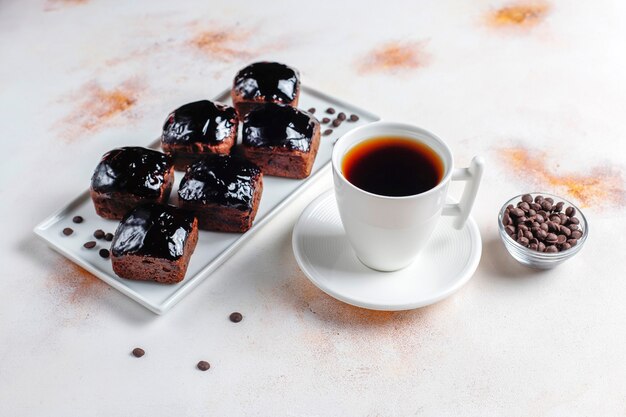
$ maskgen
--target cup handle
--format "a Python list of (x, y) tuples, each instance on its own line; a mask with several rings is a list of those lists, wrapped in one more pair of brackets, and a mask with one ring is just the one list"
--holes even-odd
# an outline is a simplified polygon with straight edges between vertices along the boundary
[(451, 216), (455, 216), (453, 227), (460, 230), (464, 225), (472, 210), (484, 170), (484, 158), (477, 156), (472, 159), (469, 168), (458, 168), (453, 171), (451, 181), (467, 181), (461, 198), (458, 204), (445, 204), (442, 211), (442, 215)]

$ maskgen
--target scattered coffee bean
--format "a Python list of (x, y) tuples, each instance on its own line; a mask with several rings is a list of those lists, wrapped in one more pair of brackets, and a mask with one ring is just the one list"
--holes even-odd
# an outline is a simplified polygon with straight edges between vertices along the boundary
[(96, 239), (101, 239), (105, 237), (105, 232), (103, 230), (99, 229), (95, 231), (93, 235)]
[(88, 249), (91, 249), (95, 247), (96, 246), (96, 242), (94, 241), (89, 241), (85, 243), (84, 244), (83, 246)]
[(316, 109), (312, 107), (313, 108), (309, 108), (308, 111), (309, 113), (314, 114), (316, 110)]
[(82, 218), (84, 217), (78, 216), (74, 216), (72, 220), (73, 222), (79, 224), (77, 223), (82, 223), (84, 219)]
[(359, 120), (359, 116), (355, 114), (351, 114), (349, 118), (350, 123), (351, 122), (355, 122)]
[(338, 112), (337, 118), (342, 121), (346, 120), (346, 114), (342, 112), (340, 112), (339, 114)]
[(138, 358), (144, 356), (145, 352), (143, 349), (139, 348), (134, 348), (132, 351), (132, 355)]
[(323, 133), (324, 136), (327, 136), (333, 133), (333, 130), (331, 129), (326, 129)]
[(100, 249), (99, 254), (102, 258), (106, 259), (109, 258), (110, 254), (109, 250), (105, 249)]
[(580, 227), (580, 220), (575, 217), (576, 209), (572, 207), (565, 207), (565, 202), (561, 201), (555, 203), (553, 198), (538, 195), (533, 199), (531, 194), (524, 194), (516, 205), (510, 204), (506, 207), (502, 217), (502, 223), (507, 234), (522, 246), (541, 252), (554, 253), (572, 248), (584, 234)]
[(326, 110), (326, 113), (331, 114), (335, 114), (336, 110), (334, 108), (330, 107)]
[(326, 117), (324, 117), (321, 121), (322, 124), (326, 124), (330, 122), (330, 119)]
[(69, 235), (73, 234), (73, 229), (72, 229), (68, 227), (66, 228), (64, 228), (62, 232), (65, 236), (69, 236)]
[(208, 362), (204, 361), (199, 361), (197, 365), (197, 368), (202, 371), (206, 371), (210, 368), (210, 364)]
[(332, 126), (335, 127), (339, 127), (341, 125), (342, 121), (339, 119), (334, 119), (332, 123)]
[(108, 241), (112, 241), (114, 236), (112, 233), (106, 233), (104, 237), (105, 240)]
[(237, 312), (232, 312), (229, 317), (230, 321), (234, 323), (238, 323), (242, 321), (243, 317), (241, 313)]

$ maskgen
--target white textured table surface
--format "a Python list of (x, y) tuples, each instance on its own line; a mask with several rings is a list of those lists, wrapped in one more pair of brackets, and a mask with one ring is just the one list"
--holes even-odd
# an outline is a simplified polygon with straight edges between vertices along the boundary
[[(624, 51), (626, 3), (617, 1), (504, 3), (499, 1), (346, 2), (342, 4), (302, 2), (125, 2), (48, 0), (0, 2), (0, 99), (3, 159), (0, 168), (2, 288), (0, 292), (0, 416), (168, 416), (172, 415), (271, 416), (406, 416), (410, 415), (535, 416), (626, 415), (626, 266), (625, 170), (626, 166), (626, 55)], [(312, 287), (296, 265), (290, 246), (292, 224), (309, 201), (332, 184), (325, 176), (168, 314), (158, 317), (76, 267), (38, 241), (31, 232), (34, 225), (87, 187), (94, 165), (104, 152), (118, 145), (145, 145), (158, 135), (167, 112), (185, 102), (217, 95), (241, 66), (258, 59), (281, 60), (302, 70), (304, 82), (391, 119), (417, 124), (438, 134), (453, 146), (457, 166), (466, 165), (474, 154), (484, 155), (489, 165), (474, 213), (484, 239), (483, 257), (474, 278), (454, 296), (428, 308), (398, 313), (378, 313), (343, 305)], [(508, 256), (497, 235), (496, 215), (501, 204), (516, 193), (547, 190), (579, 202), (590, 222), (591, 236), (579, 256), (550, 272), (537, 272), (519, 266)], [(231, 311), (242, 311), (245, 320), (236, 325), (227, 320)], [(201, 358), (213, 366), (205, 373), (194, 369)], [(139, 360), (129, 354), (135, 345), (148, 352)]]

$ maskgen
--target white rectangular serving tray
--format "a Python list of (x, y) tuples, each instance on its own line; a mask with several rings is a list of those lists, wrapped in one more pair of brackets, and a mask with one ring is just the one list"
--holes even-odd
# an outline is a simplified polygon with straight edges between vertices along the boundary
[[(63, 208), (50, 216), (35, 227), (34, 232), (54, 249), (121, 292), (157, 314), (165, 313), (189, 293), (213, 271), (233, 254), (254, 233), (301, 193), (322, 172), (329, 167), (333, 145), (337, 138), (352, 128), (379, 120), (378, 116), (308, 87), (302, 86), (298, 108), (305, 109), (316, 108), (315, 116), (321, 120), (324, 116), (332, 119), (340, 112), (358, 115), (360, 119), (356, 122), (345, 121), (328, 136), (321, 136), (320, 146), (311, 174), (307, 179), (299, 180), (268, 176), (264, 177), (264, 190), (253, 227), (243, 234), (200, 231), (197, 246), (191, 260), (184, 280), (178, 284), (167, 285), (150, 282), (128, 280), (117, 277), (112, 270), (111, 261), (98, 256), (99, 248), (110, 248), (110, 241), (93, 239), (93, 233), (97, 228), (114, 234), (118, 221), (102, 219), (96, 214), (88, 190), (85, 191)], [(220, 102), (231, 103), (229, 89), (213, 99)], [(176, 192), (183, 173), (176, 172), (172, 197)], [(85, 249), (82, 244), (91, 240), (97, 240), (97, 246), (92, 249)], [(72, 223), (72, 217), (81, 215), (85, 220), (79, 224)], [(69, 236), (63, 235), (62, 230), (66, 227), (71, 227), (75, 232)], [(324, 110), (332, 106), (338, 112), (334, 115), (327, 115)], [(148, 146), (158, 150), (160, 142), (157, 140)], [(101, 155), (94, 155), (94, 168)], [(327, 124), (321, 126), (323, 131), (332, 127)], [(91, 172), (82, 174), (86, 179), (91, 177)]]

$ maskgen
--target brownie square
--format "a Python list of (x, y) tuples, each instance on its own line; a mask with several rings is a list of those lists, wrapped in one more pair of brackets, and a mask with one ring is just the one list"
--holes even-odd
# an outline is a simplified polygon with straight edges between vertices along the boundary
[(305, 178), (309, 176), (319, 147), (320, 137), (320, 126), (318, 121), (310, 114), (290, 106), (274, 104), (268, 104), (249, 113), (244, 120), (242, 151), (245, 156), (260, 167), (265, 175), (270, 175), (294, 178)]
[(250, 65), (239, 71), (234, 79), (231, 97), (241, 120), (251, 111), (267, 103), (278, 103), (297, 107), (300, 90), (300, 76), (297, 70), (289, 66), (275, 62), (258, 62)]
[(111, 150), (104, 155), (95, 170), (91, 180), (90, 192), (97, 214), (104, 218), (111, 219), (120, 219), (130, 210), (140, 204), (147, 202), (165, 203), (169, 197), (172, 188), (174, 177), (174, 168), (170, 157), (160, 152), (140, 147), (124, 147)]
[(191, 165), (188, 169), (180, 184), (178, 192), (178, 203), (180, 207), (192, 211), (198, 219), (200, 229), (228, 232), (245, 232), (251, 227), (257, 212), (263, 189), (263, 175), (260, 169), (253, 163), (239, 156), (229, 155), (211, 155)]
[(165, 153), (171, 155), (174, 160), (175, 169), (184, 171), (190, 164), (204, 156), (213, 153), (228, 154), (236, 142), (238, 129), (238, 118), (235, 108), (219, 103), (215, 103), (207, 100), (203, 100), (183, 105), (169, 114), (164, 124), (161, 139), (161, 146)]
[(170, 284), (182, 281), (185, 275), (190, 258), (193, 253), (197, 243), (198, 233), (197, 220), (192, 213), (173, 206), (153, 203), (147, 203), (137, 207), (125, 215), (121, 221), (115, 233), (111, 246), (112, 266), (115, 273), (120, 277), (127, 279), (153, 281)]

